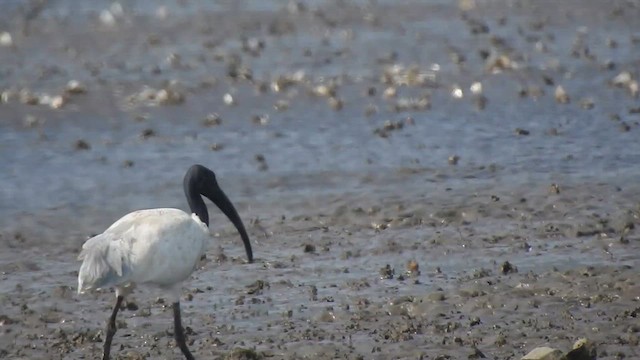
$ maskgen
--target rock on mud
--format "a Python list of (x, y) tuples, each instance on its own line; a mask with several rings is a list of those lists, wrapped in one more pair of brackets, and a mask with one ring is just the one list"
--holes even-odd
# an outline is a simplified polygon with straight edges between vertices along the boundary
[(564, 356), (562, 351), (548, 347), (539, 347), (534, 349), (522, 358), (521, 360), (564, 360)]
[(259, 360), (263, 358), (263, 356), (255, 351), (256, 350), (248, 349), (236, 348), (224, 357), (225, 360)]
[(597, 357), (597, 353), (595, 345), (591, 342), (585, 338), (581, 338), (574, 343), (573, 349), (566, 354), (566, 360), (595, 360)]

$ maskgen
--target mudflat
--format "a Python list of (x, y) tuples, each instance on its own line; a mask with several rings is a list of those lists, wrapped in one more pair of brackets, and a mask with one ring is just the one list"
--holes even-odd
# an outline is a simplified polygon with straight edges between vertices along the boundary
[[(465, 359), (470, 358), (519, 359), (535, 347), (548, 346), (567, 352), (576, 340), (586, 338), (602, 360), (640, 357), (640, 283), (639, 117), (640, 3), (632, 1), (392, 1), (226, 2), (211, 4), (181, 1), (161, 5), (151, 1), (79, 4), (63, 0), (52, 2), (9, 1), (0, 20), (0, 287), (0, 357), (19, 359), (91, 359), (100, 357), (105, 324), (115, 297), (112, 291), (76, 295), (77, 258), (82, 242), (130, 211), (153, 207), (188, 208), (180, 185), (186, 168), (199, 162), (215, 170), (221, 186), (234, 202), (254, 242), (255, 263), (246, 265), (239, 236), (223, 216), (211, 207), (212, 242), (201, 268), (184, 284), (183, 319), (192, 352), (199, 359)], [(171, 309), (160, 293), (141, 287), (129, 299), (120, 315), (112, 353), (115, 359), (181, 359), (174, 345)]]

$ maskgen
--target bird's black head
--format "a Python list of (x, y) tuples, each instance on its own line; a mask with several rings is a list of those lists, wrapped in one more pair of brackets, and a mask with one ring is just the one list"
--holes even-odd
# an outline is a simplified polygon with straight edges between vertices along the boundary
[(183, 183), (184, 189), (191, 211), (197, 215), (203, 223), (209, 226), (209, 218), (207, 208), (200, 195), (204, 196), (211, 200), (228, 218), (234, 225), (238, 231), (243, 241), (249, 262), (253, 262), (253, 257), (251, 245), (243, 223), (233, 205), (219, 186), (214, 172), (204, 166), (196, 164), (191, 166), (185, 175)]

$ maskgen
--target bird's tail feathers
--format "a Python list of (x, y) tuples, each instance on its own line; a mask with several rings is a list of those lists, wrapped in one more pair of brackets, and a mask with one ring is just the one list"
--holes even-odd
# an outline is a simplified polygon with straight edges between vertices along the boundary
[(83, 261), (78, 274), (78, 294), (83, 293), (88, 290), (92, 290), (111, 286), (119, 284), (123, 282), (128, 272), (125, 259), (125, 255), (122, 250), (111, 242), (99, 243), (93, 244), (94, 246), (85, 247), (81, 252), (78, 259)]

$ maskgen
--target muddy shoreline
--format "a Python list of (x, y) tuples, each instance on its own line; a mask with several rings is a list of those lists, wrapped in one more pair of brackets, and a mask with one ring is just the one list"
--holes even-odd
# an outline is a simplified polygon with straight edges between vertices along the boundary
[[(640, 285), (637, 274), (640, 262), (639, 131), (638, 89), (640, 46), (640, 4), (636, 1), (435, 1), (393, 1), (223, 2), (210, 5), (193, 2), (97, 2), (82, 6), (61, 0), (34, 11), (35, 2), (14, 1), (0, 21), (0, 54), (0, 248), (0, 358), (94, 359), (100, 356), (104, 325), (114, 298), (110, 290), (83, 296), (75, 294), (79, 247), (88, 236), (102, 231), (126, 212), (149, 207), (186, 207), (180, 184), (186, 167), (196, 162), (215, 168), (221, 185), (237, 207), (254, 242), (255, 264), (244, 264), (241, 244), (232, 226), (212, 209), (212, 239), (205, 263), (184, 286), (183, 318), (192, 350), (197, 359), (338, 359), (518, 359), (539, 345), (569, 351), (576, 340), (586, 338), (596, 347), (599, 359), (640, 358)], [(171, 312), (160, 294), (143, 288), (135, 292), (120, 316), (112, 354), (115, 359), (179, 359), (171, 328)]]

